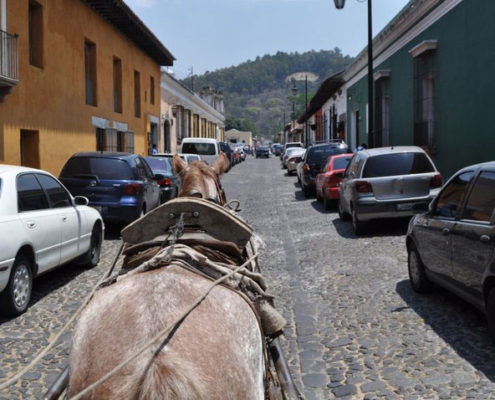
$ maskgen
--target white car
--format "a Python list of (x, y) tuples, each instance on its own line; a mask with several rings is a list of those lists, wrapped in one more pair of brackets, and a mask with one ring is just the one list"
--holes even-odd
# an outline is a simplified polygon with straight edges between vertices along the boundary
[(18, 166), (0, 165), (0, 314), (14, 316), (23, 313), (27, 308), (31, 297), (33, 278), (54, 268), (75, 259), (86, 267), (96, 266), (99, 260), (104, 230), (103, 221), (98, 211), (87, 206), (89, 199), (79, 196), (73, 197), (65, 187), (53, 176), (45, 171)]
[(183, 139), (181, 145), (180, 152), (184, 154), (196, 154), (200, 156), (202, 160), (209, 164), (213, 164), (216, 159), (220, 153), (220, 147), (219, 143), (216, 139), (208, 138), (202, 138), (191, 137)]

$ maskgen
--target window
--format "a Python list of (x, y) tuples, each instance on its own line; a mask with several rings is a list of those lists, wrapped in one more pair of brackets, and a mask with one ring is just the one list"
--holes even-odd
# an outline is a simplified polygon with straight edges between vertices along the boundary
[(151, 76), (150, 79), (150, 104), (154, 105), (155, 103), (155, 82), (154, 77)]
[(113, 61), (113, 92), (114, 112), (122, 113), (122, 64), (120, 59), (114, 56)]
[(390, 102), (389, 89), (389, 79), (383, 78), (376, 81), (375, 86), (375, 126), (374, 147), (388, 146), (389, 142), (389, 106)]
[(363, 170), (363, 178), (394, 176), (435, 172), (433, 165), (424, 153), (414, 152), (409, 153), (396, 153), (379, 155), (371, 157), (367, 160)]
[(434, 65), (434, 53), (430, 51), (422, 54), (414, 59), (414, 144), (420, 146), (427, 146), (432, 147), (434, 139), (434, 88), (435, 84)]
[(25, 212), (49, 208), (47, 199), (38, 181), (33, 174), (24, 174), (17, 177), (18, 208), (19, 212)]
[(95, 44), (87, 40), (86, 39), (84, 47), (85, 49), (84, 55), (85, 57), (85, 74), (86, 104), (95, 106), (97, 105), (96, 92), (96, 52), (96, 48)]
[(43, 9), (41, 5), (34, 0), (30, 0), (29, 3), (28, 19), (29, 27), (29, 59), (31, 65), (41, 68), (43, 67)]
[(134, 179), (131, 168), (129, 166), (125, 161), (115, 158), (93, 157), (76, 157), (68, 160), (61, 173), (60, 176), (64, 178), (85, 177), (97, 177), (102, 180), (132, 180)]
[(442, 217), (451, 218), (455, 218), (456, 216), (458, 207), (463, 197), (464, 192), (474, 172), (469, 171), (461, 174), (452, 179), (448, 185), (441, 192), (436, 203), (434, 214)]
[(495, 205), (495, 172), (482, 172), (476, 181), (468, 200), (464, 211), (462, 217), (464, 219), (489, 222), (494, 211)]
[(103, 150), (104, 151), (110, 151), (114, 152), (118, 151), (118, 134), (116, 130), (114, 129), (106, 129), (104, 133)]
[(139, 118), (141, 115), (141, 106), (140, 87), (140, 72), (136, 71), (134, 71), (134, 115)]
[(52, 177), (45, 175), (37, 174), (37, 177), (43, 188), (44, 188), (48, 195), (52, 208), (57, 208), (68, 207), (72, 204), (69, 196), (65, 189), (54, 179)]
[(104, 151), (106, 150), (105, 139), (106, 141), (105, 130), (101, 128), (96, 128), (96, 150), (99, 151)]
[(124, 151), (131, 153), (134, 153), (134, 133), (132, 132), (125, 132), (125, 147)]

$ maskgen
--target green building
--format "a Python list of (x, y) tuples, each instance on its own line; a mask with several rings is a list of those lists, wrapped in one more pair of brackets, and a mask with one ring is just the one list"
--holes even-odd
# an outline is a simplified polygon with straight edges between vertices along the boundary
[[(374, 64), (374, 146), (419, 145), (429, 152), (443, 176), (448, 178), (457, 170), (467, 165), (495, 159), (495, 23), (495, 0), (412, 0), (373, 40)], [(347, 96), (348, 141), (352, 147), (362, 143), (368, 143), (367, 112), (367, 53), (364, 49), (345, 73)]]

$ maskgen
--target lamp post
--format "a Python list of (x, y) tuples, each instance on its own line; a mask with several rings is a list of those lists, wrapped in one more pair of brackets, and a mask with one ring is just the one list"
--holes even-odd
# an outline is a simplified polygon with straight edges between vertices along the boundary
[[(374, 127), (373, 84), (373, 50), (372, 39), (373, 41), (372, 32), (372, 0), (367, 0), (368, 6), (368, 46), (367, 50), (368, 56), (368, 144), (369, 148), (374, 147)], [(345, 0), (334, 0), (336, 9), (343, 9), (345, 4)], [(356, 142), (356, 146), (360, 145)]]

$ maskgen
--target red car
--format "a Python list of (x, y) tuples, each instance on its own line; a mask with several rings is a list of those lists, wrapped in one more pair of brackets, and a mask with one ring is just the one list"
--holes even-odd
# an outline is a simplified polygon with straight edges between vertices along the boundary
[(354, 154), (349, 153), (330, 156), (325, 162), (321, 170), (322, 172), (317, 175), (315, 183), (316, 185), (316, 196), (319, 201), (323, 201), (325, 210), (329, 210), (332, 204), (339, 198), (338, 189), (344, 175), (345, 170), (349, 162)]

